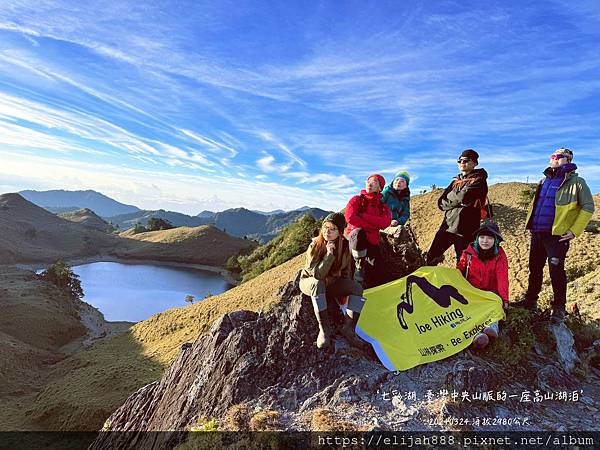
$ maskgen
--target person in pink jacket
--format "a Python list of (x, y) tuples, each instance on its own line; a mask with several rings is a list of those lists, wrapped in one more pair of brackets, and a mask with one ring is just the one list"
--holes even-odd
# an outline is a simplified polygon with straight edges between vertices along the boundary
[(354, 279), (365, 286), (365, 261), (374, 267), (379, 257), (379, 231), (389, 226), (391, 222), (391, 212), (388, 206), (381, 201), (382, 196), (381, 192), (385, 184), (384, 178), (378, 174), (373, 174), (367, 178), (365, 187), (360, 194), (352, 197), (345, 208), (345, 218), (348, 224), (345, 231), (355, 263)]

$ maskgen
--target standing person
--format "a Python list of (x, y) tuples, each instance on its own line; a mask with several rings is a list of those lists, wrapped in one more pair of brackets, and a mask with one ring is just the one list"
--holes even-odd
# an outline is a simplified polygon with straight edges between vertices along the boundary
[(479, 155), (474, 149), (467, 149), (462, 152), (457, 161), (460, 172), (444, 191), (438, 200), (438, 206), (444, 213), (444, 219), (432, 242), (427, 254), (427, 265), (435, 265), (442, 261), (446, 250), (453, 245), (456, 253), (457, 262), (463, 251), (467, 246), (472, 235), (479, 227), (481, 216), (481, 208), (485, 203), (488, 191), (487, 180), (487, 172), (483, 169), (477, 169)]
[(345, 208), (345, 218), (348, 224), (346, 234), (355, 263), (354, 279), (364, 285), (366, 273), (365, 262), (374, 267), (379, 258), (379, 231), (389, 226), (391, 222), (391, 213), (389, 207), (381, 201), (382, 196), (381, 191), (385, 186), (385, 179), (380, 174), (373, 174), (367, 178), (365, 187), (360, 194), (352, 197)]
[(382, 197), (381, 201), (387, 204), (391, 212), (391, 227), (395, 227), (399, 225), (405, 225), (410, 216), (410, 192), (409, 188), (410, 176), (407, 172), (399, 172), (395, 174), (394, 179), (391, 184), (385, 187), (382, 192)]
[(311, 243), (307, 249), (305, 266), (301, 272), (300, 289), (304, 294), (310, 296), (319, 327), (319, 332), (316, 343), (318, 349), (329, 347), (332, 333), (329, 318), (328, 307), (337, 307), (333, 299), (339, 299), (348, 296), (346, 316), (346, 321), (341, 331), (350, 344), (362, 349), (368, 345), (355, 334), (355, 327), (364, 303), (362, 286), (357, 282), (351, 279), (352, 260), (347, 240), (343, 236), (345, 222), (344, 215), (340, 213), (332, 213), (325, 218), (319, 234)]
[[(504, 308), (508, 309), (509, 295), (509, 281), (508, 272), (509, 268), (506, 254), (500, 244), (503, 240), (496, 222), (488, 221), (482, 224), (475, 234), (475, 239), (463, 252), (457, 266), (470, 284), (479, 289), (496, 293), (502, 299)], [(482, 348), (488, 345), (489, 339), (497, 337), (499, 331), (498, 322), (494, 322), (475, 337), (472, 344), (477, 348)]]
[(543, 171), (545, 177), (539, 182), (534, 199), (529, 209), (525, 228), (531, 230), (531, 239), (529, 259), (529, 274), (528, 287), (524, 300), (515, 304), (515, 306), (535, 309), (542, 284), (543, 270), (547, 260), (554, 295), (552, 305), (552, 321), (561, 322), (565, 316), (567, 278), (564, 266), (570, 241), (583, 232), (594, 212), (594, 203), (592, 195), (584, 179), (575, 172), (577, 166), (572, 162), (573, 152), (566, 148), (559, 148), (550, 157), (550, 166)]

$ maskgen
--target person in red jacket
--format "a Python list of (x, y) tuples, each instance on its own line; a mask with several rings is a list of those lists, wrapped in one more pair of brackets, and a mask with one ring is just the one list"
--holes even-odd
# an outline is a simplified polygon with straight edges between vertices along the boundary
[(389, 226), (391, 222), (391, 212), (387, 204), (381, 202), (382, 196), (381, 192), (385, 185), (385, 179), (380, 174), (374, 174), (367, 177), (365, 188), (360, 194), (352, 197), (345, 208), (345, 218), (348, 224), (345, 230), (345, 235), (348, 241), (355, 263), (354, 280), (365, 285), (365, 261), (374, 267), (377, 262), (379, 254), (379, 231)]
[[(463, 252), (457, 266), (470, 284), (479, 289), (496, 293), (501, 297), (505, 310), (508, 306), (509, 296), (508, 263), (506, 254), (499, 244), (502, 240), (497, 224), (491, 220), (483, 223), (475, 233), (475, 240)], [(474, 347), (482, 348), (488, 345), (490, 337), (494, 338), (498, 336), (498, 321), (483, 329), (482, 333), (476, 336), (473, 342)]]

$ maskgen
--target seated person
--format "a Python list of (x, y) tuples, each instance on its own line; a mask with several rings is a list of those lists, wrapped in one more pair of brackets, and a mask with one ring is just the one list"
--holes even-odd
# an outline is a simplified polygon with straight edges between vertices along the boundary
[(301, 272), (300, 289), (304, 294), (310, 296), (319, 327), (319, 332), (316, 343), (319, 349), (328, 348), (332, 334), (328, 311), (328, 303), (338, 307), (331, 299), (340, 299), (348, 296), (346, 312), (346, 321), (341, 332), (351, 345), (363, 350), (368, 349), (368, 344), (361, 340), (355, 333), (355, 328), (364, 303), (362, 286), (351, 278), (351, 257), (348, 243), (343, 236), (345, 221), (343, 214), (339, 213), (332, 213), (325, 218), (319, 234), (311, 243), (307, 249), (305, 266)]
[[(501, 297), (505, 310), (508, 306), (509, 291), (508, 270), (508, 262), (506, 254), (499, 244), (502, 240), (497, 224), (491, 220), (483, 223), (475, 233), (475, 239), (463, 252), (457, 266), (470, 284), (479, 289), (496, 293)], [(489, 344), (489, 338), (497, 338), (499, 330), (497, 321), (486, 328), (474, 338), (473, 344), (474, 348), (483, 348)]]
[(365, 187), (360, 194), (352, 197), (345, 208), (345, 218), (348, 224), (345, 235), (348, 240), (355, 263), (354, 279), (364, 286), (365, 278), (365, 261), (372, 266), (376, 264), (379, 254), (379, 230), (384, 229), (391, 224), (391, 213), (389, 207), (381, 201), (382, 196), (381, 191), (385, 185), (385, 179), (380, 174), (373, 174), (367, 178)]
[(386, 229), (386, 232), (390, 232), (392, 227), (396, 227), (399, 225), (405, 225), (410, 216), (410, 192), (409, 187), (410, 177), (407, 172), (398, 172), (395, 176), (391, 184), (385, 187), (382, 192), (382, 197), (381, 201), (387, 204), (391, 212), (391, 226)]

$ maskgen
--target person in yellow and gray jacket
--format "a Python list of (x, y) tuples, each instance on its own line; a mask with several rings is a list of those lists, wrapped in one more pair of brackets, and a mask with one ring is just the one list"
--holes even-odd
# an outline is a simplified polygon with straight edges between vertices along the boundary
[(306, 251), (306, 263), (301, 272), (300, 283), (300, 290), (306, 295), (310, 296), (319, 327), (319, 332), (316, 343), (318, 349), (329, 347), (332, 334), (327, 307), (339, 307), (333, 299), (339, 300), (348, 296), (346, 321), (341, 331), (342, 335), (348, 340), (350, 344), (364, 350), (369, 346), (355, 334), (355, 327), (364, 303), (362, 285), (352, 279), (352, 258), (348, 242), (343, 235), (344, 228), (346, 224), (344, 215), (340, 213), (332, 213), (325, 218), (318, 237), (314, 238)]
[(531, 230), (531, 241), (529, 259), (529, 272), (528, 288), (523, 301), (513, 305), (534, 310), (541, 289), (543, 277), (543, 269), (547, 259), (554, 297), (552, 304), (552, 321), (556, 323), (564, 320), (567, 288), (567, 278), (564, 266), (570, 241), (583, 232), (594, 212), (594, 202), (591, 192), (584, 179), (575, 172), (577, 166), (572, 163), (573, 152), (566, 148), (559, 148), (550, 157), (550, 165), (544, 172), (545, 178), (540, 181), (526, 221), (526, 228)]

